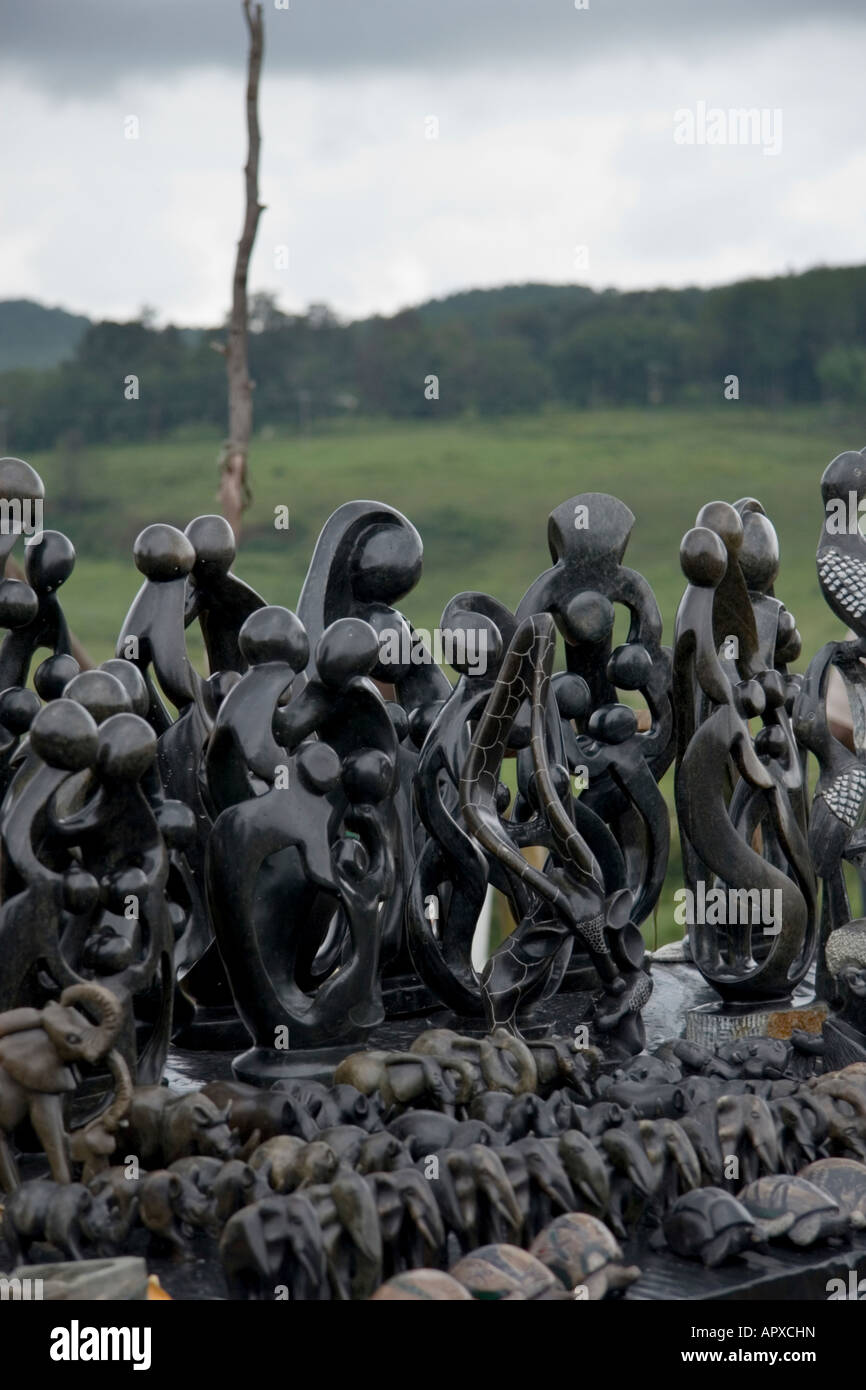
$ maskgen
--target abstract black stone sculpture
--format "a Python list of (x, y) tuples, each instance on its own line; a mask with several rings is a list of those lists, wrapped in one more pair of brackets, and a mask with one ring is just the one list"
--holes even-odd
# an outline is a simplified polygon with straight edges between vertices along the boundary
[[(866, 494), (866, 453), (845, 452), (830, 462), (820, 482), (825, 513), (816, 556), (819, 584), (828, 606), (853, 632), (851, 640), (826, 643), (810, 662), (795, 709), (797, 735), (802, 745), (818, 759), (819, 774), (809, 821), (809, 849), (823, 886), (818, 980), (821, 987), (832, 990), (825, 959), (829, 933), (849, 923), (852, 916), (843, 870), (846, 861), (859, 867), (866, 844), (860, 824), (866, 797), (866, 672), (861, 659), (866, 649), (866, 548), (856, 523), (861, 500)], [(833, 670), (841, 677), (852, 718), (852, 748), (847, 747), (830, 729), (826, 706), (829, 678)]]
[[(866, 1216), (866, 919), (852, 916), (843, 872), (863, 866), (866, 556), (846, 521), (866, 491), (866, 457), (853, 452), (826, 470), (818, 573), (830, 607), (856, 634), (821, 650), (803, 678), (788, 672), (800, 649), (794, 620), (775, 595), (779, 543), (759, 502), (709, 503), (682, 544), (686, 581), (671, 660), (652, 591), (623, 561), (634, 518), (616, 498), (587, 491), (558, 506), (548, 521), (552, 564), (513, 610), (475, 590), (456, 593), (429, 641), (396, 607), (420, 578), (422, 540), (404, 516), (379, 502), (346, 503), (324, 525), (296, 609), (270, 605), (232, 573), (235, 540), (220, 517), (145, 528), (133, 551), (143, 579), (109, 663), (79, 672), (56, 593), (75, 557), (65, 537), (23, 524), (43, 488), (26, 463), (0, 460), (0, 496), (18, 529), (0, 536), (1, 557), (25, 534), (24, 578), (0, 581), (0, 982), (0, 1183), (8, 1192), (0, 1252), (13, 1263), (41, 1247), (74, 1260), (135, 1248), (180, 1280), (206, 1258), (213, 1297), (279, 1299), (629, 1297), (646, 1264), (690, 1259), (742, 1279), (777, 1247), (802, 1260), (826, 1244), (854, 1261)], [(669, 818), (658, 783), (676, 753), (676, 789), (694, 963), (734, 1017), (786, 1010), (817, 949), (816, 874), (823, 886), (815, 1030), (774, 1036), (728, 1036), (712, 1046), (673, 1036), (646, 1054), (643, 1010), (670, 986), (661, 952), (648, 964), (640, 928), (657, 904), (668, 865)], [(161, 1084), (175, 1011), (180, 1041), (223, 1043), (223, 1056), (185, 1057), (199, 1084), (184, 1094)], [(502, 894), (515, 925), (481, 965), (472, 950), (489, 890)], [(854, 717), (853, 750), (831, 726), (825, 703), (833, 670), (843, 677)], [(192, 661), (186, 633), (200, 625), (206, 669)], [(626, 640), (614, 647), (616, 605), (630, 615)], [(810, 809), (808, 755), (820, 766)]]
[[(794, 627), (772, 594), (777, 555), (776, 536), (756, 502), (746, 501), (733, 507), (717, 501), (703, 508), (681, 546), (681, 563), (689, 584), (677, 615), (674, 661), (677, 737), (676, 799), (687, 891), (704, 908), (713, 893), (713, 911), (699, 911), (688, 935), (695, 964), (725, 999), (733, 1001), (785, 999), (805, 975), (813, 958), (816, 936), (816, 881), (807, 848), (804, 774), (789, 717), (799, 688), (787, 675), (786, 662), (800, 649)], [(753, 736), (748, 721), (760, 717), (762, 728)]]
[[(621, 563), (634, 518), (623, 504), (603, 494), (583, 494), (557, 508), (548, 522), (553, 567), (532, 586), (514, 614), (484, 594), (459, 594), (443, 612), (442, 629), (474, 623), (487, 637), (485, 669), (459, 668), (461, 679), (425, 734), (417, 777), (418, 806), (429, 838), (418, 860), (407, 906), (412, 952), (422, 974), (459, 1017), (474, 1018), (483, 1006), (488, 1026), (516, 1019), (560, 986), (574, 946), (589, 972), (584, 981), (602, 989), (594, 1021), (630, 1051), (641, 1048), (640, 1009), (650, 993), (638, 925), (651, 911), (663, 883), (669, 843), (668, 814), (657, 784), (673, 753), (669, 657), (660, 645), (661, 619), (647, 582)], [(471, 963), (472, 936), (489, 883), (507, 895), (517, 928), (488, 964), (480, 983)], [(616, 688), (643, 693), (650, 711), (650, 729), (640, 732), (634, 711), (616, 701)], [(610, 647), (617, 602), (632, 615), (628, 641), (614, 653)], [(518, 798), (508, 819), (509, 794), (501, 778), (503, 759), (517, 753)], [(552, 677), (557, 627), (564, 638), (568, 672)], [(550, 856), (544, 872), (532, 868), (521, 851), (532, 845), (543, 847)]]
[[(0, 1008), (39, 1007), (68, 987), (97, 983), (111, 990), (123, 1009), (117, 1048), (140, 1081), (160, 1078), (169, 1041), (173, 987), (172, 930), (165, 892), (168, 870), (165, 841), (140, 783), (155, 766), (156, 739), (147, 722), (131, 712), (117, 712), (98, 725), (84, 705), (67, 696), (43, 707), (30, 722), (28, 755), (11, 784), (1, 810), (4, 849), (0, 935), (3, 969), (0, 979)], [(126, 699), (120, 683), (107, 675), (119, 699)]]
[[(396, 734), (384, 702), (366, 677), (378, 660), (378, 643), (373, 629), (362, 620), (346, 618), (328, 626), (315, 647), (315, 672), (296, 699), (273, 713), (272, 730), (282, 753), (285, 782), (277, 778), (267, 791), (223, 810), (214, 827), (208, 851), (209, 897), (219, 944), (240, 1009), (257, 1045), (253, 1054), (238, 1064), (238, 1075), (279, 1075), (287, 1048), (333, 1046), (360, 1041), (384, 1016), (380, 990), (381, 908), (394, 891), (395, 877), (392, 844), (395, 832)], [(278, 858), (293, 849), (301, 861), (303, 878), (281, 876)], [(316, 914), (314, 896), (327, 901), (327, 909)], [(322, 961), (330, 930), (335, 945)]]

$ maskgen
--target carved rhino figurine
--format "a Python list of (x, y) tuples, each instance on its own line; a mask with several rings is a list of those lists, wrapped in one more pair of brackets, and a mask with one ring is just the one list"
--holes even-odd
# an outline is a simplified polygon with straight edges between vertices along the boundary
[(89, 1180), (86, 1185), (95, 1196), (106, 1199), (111, 1207), (117, 1211), (117, 1220), (118, 1242), (122, 1244), (137, 1219), (139, 1191), (143, 1174), (133, 1177), (127, 1165), (113, 1165), (105, 1168)]
[(318, 1136), (319, 1127), (298, 1099), (283, 1092), (262, 1090), (239, 1082), (215, 1081), (204, 1086), (201, 1093), (216, 1105), (228, 1108), (228, 1122), (231, 1129), (236, 1131), (242, 1142), (260, 1142), (279, 1135), (293, 1135), (310, 1142)]
[(37, 1179), (20, 1185), (6, 1200), (3, 1215), (3, 1233), (16, 1265), (28, 1258), (31, 1245), (37, 1242), (50, 1244), (70, 1259), (81, 1260), (92, 1256), (94, 1250), (101, 1255), (113, 1254), (122, 1235), (117, 1205), (110, 1192), (94, 1193), (81, 1183), (58, 1184), (48, 1179)]
[(199, 1092), (178, 1094), (160, 1086), (136, 1087), (130, 1108), (128, 1141), (132, 1153), (136, 1154), (142, 1167), (149, 1169), (166, 1167), (178, 1158), (199, 1154), (216, 1157), (226, 1160), (235, 1156), (239, 1142), (229, 1127), (230, 1105), (220, 1110), (211, 1099)]
[(172, 1246), (178, 1256), (190, 1258), (189, 1241), (195, 1229), (216, 1229), (210, 1201), (192, 1181), (180, 1172), (159, 1169), (147, 1174), (142, 1180), (139, 1193), (139, 1214), (141, 1223), (150, 1233)]
[(303, 1107), (319, 1129), (351, 1124), (372, 1132), (382, 1129), (381, 1110), (376, 1096), (363, 1094), (356, 1087), (347, 1083), (335, 1084), (329, 1087), (317, 1082), (284, 1079), (274, 1083), (271, 1091), (291, 1096)]

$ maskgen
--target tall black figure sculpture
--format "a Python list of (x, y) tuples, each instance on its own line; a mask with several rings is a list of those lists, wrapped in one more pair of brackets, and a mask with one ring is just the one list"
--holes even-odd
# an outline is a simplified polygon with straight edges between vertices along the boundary
[[(852, 915), (844, 873), (846, 862), (862, 870), (866, 861), (866, 837), (862, 825), (866, 796), (866, 655), (866, 546), (858, 528), (860, 505), (866, 493), (866, 451), (842, 453), (827, 466), (821, 481), (824, 517), (816, 555), (819, 584), (829, 608), (853, 631), (853, 639), (826, 643), (811, 660), (794, 709), (795, 731), (802, 746), (816, 757), (820, 768), (808, 826), (809, 852), (823, 886), (817, 984), (819, 992), (834, 1003), (842, 1003), (838, 973), (828, 969), (829, 935), (851, 923)], [(834, 735), (826, 708), (830, 677), (834, 670), (841, 679), (852, 717), (852, 750)]]
[[(718, 501), (705, 506), (683, 541), (679, 558), (689, 584), (677, 614), (674, 662), (674, 685), (678, 725), (676, 796), (687, 890), (696, 909), (690, 928), (691, 951), (700, 970), (726, 1000), (737, 1001), (786, 999), (805, 974), (814, 954), (816, 906), (814, 874), (806, 846), (804, 772), (789, 720), (798, 686), (786, 673), (785, 663), (799, 648), (794, 627), (771, 595), (777, 560), (776, 535), (752, 500), (732, 506)], [(762, 728), (753, 736), (748, 721), (761, 717)]]
[(399, 832), (393, 846), (398, 889), (384, 908), (385, 918), (382, 928), (383, 997), (388, 1014), (412, 1013), (435, 1002), (415, 973), (405, 942), (402, 907), (423, 840), (413, 805), (412, 784), (419, 758), (414, 742), (407, 737), (409, 716), (432, 717), (452, 689), (420, 635), (395, 605), (416, 587), (422, 571), (423, 545), (418, 531), (399, 511), (382, 503), (358, 500), (341, 505), (325, 523), (314, 550), (296, 609), (307, 633), (312, 651), (327, 626), (340, 619), (356, 617), (371, 625), (380, 640), (380, 659), (369, 673), (387, 699), (400, 747), (398, 751), (399, 781), (395, 796)]
[(146, 722), (133, 713), (119, 712), (97, 724), (85, 707), (69, 697), (48, 703), (32, 720), (29, 733), (31, 758), (13, 781), (0, 808), (3, 851), (0, 921), (0, 1010), (15, 1006), (40, 1007), (68, 987), (93, 982), (109, 988), (124, 1008), (117, 1048), (140, 1082), (159, 1081), (168, 1048), (173, 989), (172, 932), (165, 894), (168, 865), (164, 839), (139, 784), (156, 762), (156, 739)]
[[(596, 1012), (597, 1025), (619, 1032), (626, 1048), (640, 1048), (639, 1010), (649, 993), (638, 924), (651, 911), (663, 881), (669, 842), (668, 815), (656, 783), (673, 755), (668, 656), (660, 644), (661, 620), (648, 584), (621, 563), (634, 518), (623, 504), (603, 494), (584, 494), (559, 506), (550, 518), (549, 537), (554, 566), (530, 588), (515, 616), (487, 595), (459, 594), (446, 609), (441, 624), (484, 627), (488, 660), (485, 670), (464, 668), (454, 692), (426, 730), (415, 787), (419, 810), (430, 837), (418, 859), (407, 908), (412, 953), (424, 977), (459, 1016), (517, 1025), (517, 1019), (560, 986), (573, 946), (583, 966), (579, 982), (609, 993)], [(472, 937), (488, 884), (505, 892), (518, 928), (479, 979), (471, 964)], [(616, 700), (616, 687), (644, 693), (650, 712), (650, 729), (639, 733), (635, 712)], [(517, 754), (518, 793), (511, 816), (503, 819), (511, 796), (500, 778), (501, 762), (509, 751)], [(617, 601), (632, 614), (628, 641), (613, 653), (611, 643)], [(550, 681), (557, 626), (565, 637), (568, 671)], [(519, 850), (533, 844), (548, 850), (545, 872), (532, 869)], [(580, 888), (585, 890), (583, 902), (567, 900)], [(613, 1009), (609, 994), (623, 994)], [(569, 773), (578, 780), (574, 797)]]
[[(239, 631), (246, 618), (264, 606), (264, 601), (230, 571), (236, 548), (230, 525), (220, 516), (201, 516), (190, 523), (184, 533), (164, 523), (147, 527), (136, 539), (133, 559), (145, 579), (128, 613), (117, 642), (117, 656), (133, 663), (142, 674), (148, 695), (147, 717), (158, 736), (158, 786), (154, 793), (183, 803), (192, 814), (192, 832), (172, 849), (169, 886), (178, 933), (175, 960), (179, 986), (180, 1039), (186, 1047), (228, 1045), (242, 1041), (243, 1031), (237, 1019), (228, 982), (214, 940), (205, 900), (205, 857), (215, 809), (209, 800), (205, 766), (207, 749), (219, 705), (247, 665), (239, 644)], [(197, 621), (201, 627), (210, 673), (205, 679), (195, 670), (187, 651), (185, 629)]]
[[(565, 640), (566, 672), (553, 681), (563, 722), (567, 766), (583, 789), (575, 809), (578, 826), (602, 868), (607, 892), (628, 888), (633, 898), (632, 921), (639, 926), (652, 912), (663, 884), (668, 860), (670, 828), (666, 805), (657, 785), (674, 756), (670, 653), (661, 646), (662, 620), (654, 595), (645, 578), (622, 563), (635, 518), (621, 501), (604, 493), (583, 493), (562, 504), (550, 514), (547, 537), (554, 564), (530, 587), (517, 609), (518, 618), (540, 610), (550, 612)], [(639, 694), (646, 704), (650, 725), (641, 731), (632, 708), (617, 702), (617, 689)], [(625, 608), (631, 618), (625, 644), (611, 649), (617, 603)]]
[[(22, 739), (40, 702), (26, 687), (32, 660), (38, 649), (47, 649), (51, 653), (38, 668), (34, 678), (37, 694), (46, 700), (57, 698), (79, 667), (71, 654), (70, 633), (56, 592), (69, 577), (75, 562), (74, 548), (62, 533), (42, 529), (44, 490), (39, 474), (21, 459), (0, 458), (0, 566), (0, 627), (8, 630), (0, 646), (0, 780), (0, 787), (4, 792), (14, 771)], [(24, 580), (4, 576), (18, 539), (24, 542)]]
[[(628, 1052), (640, 1051), (643, 1044), (640, 1011), (652, 991), (648, 975), (641, 969), (644, 953), (641, 935), (630, 922), (631, 894), (624, 888), (606, 898), (603, 877), (594, 870), (593, 859), (573, 821), (568, 778), (562, 775), (562, 764), (551, 765), (548, 748), (548, 725), (559, 734), (559, 720), (549, 684), (555, 647), (555, 627), (550, 615), (540, 614), (522, 621), (506, 654), (496, 682), (473, 735), (460, 786), (461, 806), (470, 832), (530, 893), (532, 906), (503, 945), (491, 957), (480, 976), (489, 1027), (504, 1024), (516, 1029), (517, 1012), (559, 985), (575, 937), (590, 956), (603, 985), (593, 1018), (599, 1030), (617, 1038)], [(499, 772), (516, 716), (527, 698), (530, 705), (530, 745), (534, 777), (532, 795), (539, 812), (540, 826), (525, 821), (515, 842), (509, 837), (498, 813)], [(552, 853), (554, 867), (545, 875), (532, 868), (516, 847), (518, 843), (543, 843)]]
[[(394, 806), (397, 740), (386, 706), (367, 676), (378, 661), (379, 647), (374, 629), (359, 619), (340, 619), (325, 629), (314, 650), (314, 671), (306, 685), (272, 715), (273, 736), (285, 755), (270, 789), (226, 808), (217, 819), (208, 848), (209, 903), (220, 948), (241, 1014), (256, 1045), (234, 1063), (238, 1077), (260, 1081), (287, 1073), (287, 1050), (306, 1049), (311, 1065), (337, 1059), (384, 1019), (380, 981), (382, 907), (395, 888), (393, 845), (397, 827)], [(294, 656), (298, 667), (307, 647), (297, 618)], [(286, 865), (287, 852), (300, 862), (300, 876)]]

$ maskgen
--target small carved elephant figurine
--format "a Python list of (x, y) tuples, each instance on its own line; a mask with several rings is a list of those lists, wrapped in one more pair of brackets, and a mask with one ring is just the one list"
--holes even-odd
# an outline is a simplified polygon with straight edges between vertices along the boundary
[(134, 1091), (132, 1079), (126, 1063), (118, 1051), (112, 1050), (106, 1059), (114, 1078), (115, 1086), (114, 1096), (106, 1109), (84, 1127), (68, 1132), (68, 1152), (74, 1162), (82, 1165), (81, 1182), (87, 1184), (108, 1167), (117, 1146), (118, 1131), (129, 1127), (127, 1116)]
[[(93, 1063), (110, 1054), (122, 1022), (122, 1006), (114, 994), (97, 984), (86, 983), (69, 986), (57, 1001), (50, 1002), (43, 1009), (21, 1008), (0, 1014), (0, 1188), (11, 1194), (19, 1185), (18, 1173), (7, 1139), (28, 1115), (46, 1155), (55, 1182), (70, 1183), (71, 1175), (63, 1113), (64, 1096), (76, 1089), (77, 1078), (74, 1066), (79, 1060)], [(85, 1005), (100, 1017), (95, 1025), (85, 1014), (73, 1007), (77, 1002)]]

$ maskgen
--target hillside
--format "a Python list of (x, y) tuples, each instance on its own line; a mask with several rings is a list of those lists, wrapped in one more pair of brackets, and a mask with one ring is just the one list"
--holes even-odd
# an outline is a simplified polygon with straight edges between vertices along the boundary
[(0, 301), (0, 372), (21, 368), (51, 368), (72, 357), (91, 321), (85, 316), (72, 314), (61, 308), (50, 308), (30, 300), (21, 299)]
[[(866, 266), (828, 268), (708, 289), (620, 291), (530, 284), (461, 293), (392, 315), (344, 324), (325, 305), (312, 305), (306, 314), (285, 314), (269, 294), (251, 297), (250, 363), (257, 425), (304, 433), (314, 426), (363, 416), (432, 422), (485, 419), (540, 413), (548, 409), (716, 405), (730, 398), (761, 407), (826, 402), (851, 407), (866, 407)], [(0, 313), (0, 360), (16, 366), (0, 373), (0, 401), (9, 449), (19, 453), (52, 447), (59, 439), (86, 444), (164, 439), (181, 427), (226, 428), (225, 360), (212, 350), (225, 329), (156, 328), (150, 319), (86, 324), (70, 354), (72, 323), (37, 306), (7, 306), (6, 337)], [(37, 347), (27, 347), (27, 334), (7, 327), (29, 316), (46, 331), (51, 313), (67, 336), (40, 350), (58, 365), (39, 369), (27, 365)]]

